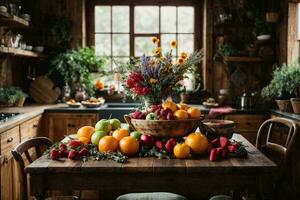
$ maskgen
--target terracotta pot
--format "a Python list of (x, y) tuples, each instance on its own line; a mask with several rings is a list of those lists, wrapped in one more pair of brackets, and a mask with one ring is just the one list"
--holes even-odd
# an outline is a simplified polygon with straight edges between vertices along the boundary
[(274, 23), (278, 22), (279, 18), (279, 13), (277, 12), (267, 12), (266, 15), (266, 21), (270, 23)]
[(300, 114), (300, 98), (292, 98), (290, 99), (292, 106), (293, 110), (295, 114)]
[(276, 102), (278, 106), (280, 111), (285, 112), (291, 112), (293, 111), (292, 107), (291, 102), (290, 100), (276, 100)]
[(185, 136), (190, 133), (194, 132), (199, 126), (203, 118), (197, 119), (175, 120), (148, 120), (132, 119), (127, 115), (125, 115), (124, 118), (127, 123), (135, 130), (140, 132), (144, 134), (148, 134), (157, 137), (181, 137)]
[(25, 103), (26, 97), (20, 97), (20, 98), (16, 103), (15, 105), (19, 107), (23, 107), (24, 103)]

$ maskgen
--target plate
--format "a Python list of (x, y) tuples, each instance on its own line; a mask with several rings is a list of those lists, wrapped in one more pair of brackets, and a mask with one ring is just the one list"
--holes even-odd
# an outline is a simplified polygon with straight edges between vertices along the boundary
[(208, 108), (214, 108), (219, 106), (219, 104), (217, 103), (210, 103), (205, 102), (201, 103), (204, 104), (202, 105)]
[(67, 102), (67, 105), (72, 108), (79, 108), (81, 105), (82, 104), (78, 102), (74, 103), (71, 103)]

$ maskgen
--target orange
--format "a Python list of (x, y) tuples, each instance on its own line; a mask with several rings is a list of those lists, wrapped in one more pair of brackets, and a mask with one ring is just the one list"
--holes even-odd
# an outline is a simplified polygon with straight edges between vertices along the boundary
[(97, 80), (95, 84), (95, 87), (99, 90), (105, 89), (104, 88), (105, 85), (103, 81), (99, 80)]
[(188, 111), (189, 118), (196, 119), (200, 118), (201, 114), (201, 112), (198, 108), (192, 107), (191, 107), (187, 109), (187, 113)]
[(187, 104), (181, 103), (179, 104), (177, 104), (177, 108), (183, 110), (188, 110), (189, 106)]
[(181, 109), (176, 111), (175, 111), (173, 115), (175, 118), (176, 119), (180, 120), (183, 119), (188, 119), (188, 115), (187, 111)]
[(132, 156), (137, 154), (139, 150), (139, 142), (134, 138), (130, 136), (125, 136), (127, 137), (122, 138), (119, 143), (119, 148), (122, 154), (126, 155), (127, 156)]
[(185, 145), (186, 144), (190, 147), (193, 154), (202, 154), (206, 152), (207, 152), (208, 147), (209, 145), (207, 137), (203, 134), (199, 132), (195, 132), (188, 135), (185, 141)]
[(177, 106), (176, 103), (175, 103), (172, 101), (165, 101), (162, 105), (163, 108), (165, 109), (169, 109), (173, 112), (175, 112), (177, 110)]
[(100, 152), (112, 152), (117, 150), (118, 146), (118, 140), (112, 136), (104, 136), (104, 137), (100, 139), (98, 147)]
[(77, 136), (78, 138), (82, 137), (86, 137), (86, 138), (90, 139), (95, 130), (94, 127), (88, 126), (84, 126), (80, 128), (77, 132)]
[(85, 144), (89, 144), (90, 143), (90, 139), (85, 137), (79, 137), (78, 140), (79, 140), (83, 143)]
[(120, 128), (116, 130), (115, 130), (112, 135), (112, 136), (118, 140), (119, 141), (123, 138), (127, 136), (129, 136), (130, 133), (128, 129), (124, 129)]
[(190, 155), (190, 150), (189, 146), (184, 143), (180, 144), (178, 144), (174, 147), (173, 151), (176, 158), (188, 158)]

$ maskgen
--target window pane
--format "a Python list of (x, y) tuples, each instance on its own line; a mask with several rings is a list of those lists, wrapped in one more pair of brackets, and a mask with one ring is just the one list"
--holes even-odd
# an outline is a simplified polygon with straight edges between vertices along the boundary
[(96, 55), (103, 56), (110, 56), (111, 54), (111, 35), (109, 34), (95, 34), (95, 51)]
[[(165, 54), (165, 53), (170, 51), (171, 49), (170, 43), (172, 40), (176, 40), (176, 35), (174, 34), (161, 34), (161, 45), (163, 54)], [(176, 49), (173, 49), (172, 51), (172, 55), (175, 56), (176, 56)]]
[(178, 32), (181, 33), (193, 33), (194, 31), (194, 8), (192, 7), (178, 7)]
[(176, 7), (172, 7), (164, 6), (162, 7), (161, 8), (161, 32), (164, 33), (176, 33)]
[(135, 40), (135, 55), (133, 56), (137, 57), (142, 56), (144, 54), (148, 56), (154, 55), (153, 54), (153, 52), (155, 47), (152, 43), (151, 41), (151, 37), (136, 37)]
[(111, 30), (111, 21), (110, 17), (111, 17), (110, 13), (111, 11), (111, 7), (109, 6), (96, 6), (95, 9), (95, 32), (110, 32)]
[(113, 51), (113, 56), (129, 56), (129, 34), (114, 34), (112, 35)]
[(129, 61), (129, 57), (113, 57), (114, 61), (113, 64), (113, 68), (117, 67), (116, 66), (116, 62), (118, 65), (122, 65), (121, 66), (125, 64)]
[(129, 7), (127, 6), (113, 6), (112, 9), (112, 24), (113, 22), (112, 28), (113, 32), (124, 32), (128, 33), (129, 31)]
[(194, 35), (192, 34), (179, 34), (178, 37), (178, 50), (179, 54), (181, 52), (185, 52), (192, 53), (194, 50)]
[(138, 6), (136, 7), (135, 8), (135, 14), (134, 12), (135, 18), (135, 32), (138, 33), (158, 33), (159, 29), (159, 7), (157, 6)]

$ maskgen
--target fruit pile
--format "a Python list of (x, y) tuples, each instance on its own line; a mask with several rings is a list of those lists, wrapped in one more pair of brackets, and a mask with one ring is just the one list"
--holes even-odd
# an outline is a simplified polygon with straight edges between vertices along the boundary
[(224, 137), (219, 137), (221, 138), (217, 138), (211, 141), (208, 148), (208, 152), (210, 153), (210, 158), (208, 158), (212, 161), (217, 161), (223, 159), (225, 159), (231, 157), (241, 158), (245, 159), (248, 157), (248, 153), (244, 146), (238, 142), (236, 141), (229, 140), (228, 138)]
[(189, 105), (181, 103), (180, 104), (176, 104), (175, 102), (168, 100), (163, 103), (149, 106), (149, 107), (142, 111), (138, 110), (137, 110), (129, 115), (132, 119), (155, 120), (174, 120), (195, 119), (199, 119), (201, 116), (201, 112), (198, 108), (194, 107), (190, 107)]

